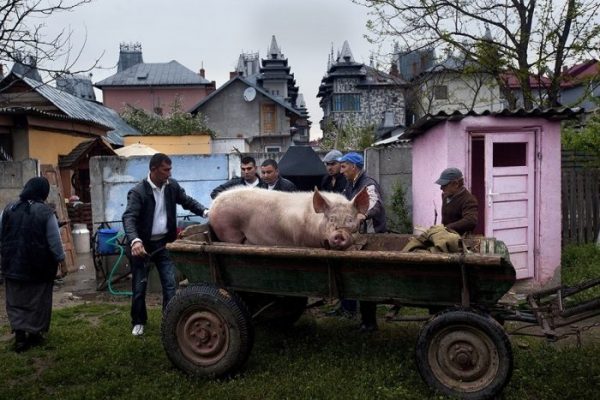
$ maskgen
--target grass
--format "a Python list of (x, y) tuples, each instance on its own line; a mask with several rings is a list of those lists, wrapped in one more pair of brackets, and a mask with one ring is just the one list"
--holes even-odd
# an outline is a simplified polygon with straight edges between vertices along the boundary
[[(424, 384), (416, 370), (414, 348), (420, 324), (382, 324), (382, 329), (374, 335), (364, 336), (355, 331), (356, 321), (305, 315), (293, 329), (286, 332), (270, 331), (266, 328), (257, 328), (255, 344), (244, 372), (232, 380), (213, 381), (189, 378), (171, 365), (165, 354), (160, 341), (160, 309), (151, 309), (146, 335), (141, 338), (131, 337), (129, 323), (129, 307), (117, 304), (88, 304), (54, 311), (49, 339), (45, 345), (22, 354), (11, 352), (12, 340), (7, 326), (0, 327), (0, 399), (120, 399), (133, 400), (197, 398), (204, 399), (442, 399)], [(512, 338), (515, 359), (513, 377), (502, 395), (503, 399), (597, 399), (597, 389), (600, 385), (600, 344), (594, 340), (584, 340), (582, 347), (548, 344), (540, 338)], [(570, 281), (575, 270), (586, 269), (591, 276), (600, 276), (599, 250), (579, 245), (579, 249), (564, 251), (572, 259), (580, 255), (576, 267), (563, 268), (563, 280)]]

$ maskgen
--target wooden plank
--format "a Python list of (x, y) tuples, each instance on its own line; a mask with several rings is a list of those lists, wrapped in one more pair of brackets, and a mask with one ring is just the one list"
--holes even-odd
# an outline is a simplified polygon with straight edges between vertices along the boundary
[(48, 204), (54, 204), (59, 223), (62, 224), (60, 229), (63, 248), (65, 255), (65, 262), (68, 272), (73, 272), (77, 269), (76, 261), (76, 257), (73, 238), (67, 212), (59, 169), (55, 166), (45, 164), (47, 165), (41, 165), (40, 168), (42, 175), (48, 179), (51, 188), (48, 200)]

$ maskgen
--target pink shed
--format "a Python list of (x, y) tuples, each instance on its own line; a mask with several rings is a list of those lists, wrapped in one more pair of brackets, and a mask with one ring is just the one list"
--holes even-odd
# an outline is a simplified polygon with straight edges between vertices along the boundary
[(507, 244), (519, 279), (531, 286), (543, 286), (560, 280), (559, 270), (561, 255), (561, 163), (560, 120), (573, 114), (572, 109), (525, 112), (520, 111), (481, 115), (455, 114), (451, 117), (437, 115), (421, 124), (422, 128), (415, 127), (408, 130), (406, 135), (413, 139), (412, 161), (413, 181), (412, 189), (413, 203), (413, 222), (415, 226), (429, 226), (441, 220), (441, 192), (439, 186), (434, 183), (442, 170), (448, 167), (457, 167), (463, 171), (467, 188), (479, 199), (479, 221), (475, 232), (500, 239)]

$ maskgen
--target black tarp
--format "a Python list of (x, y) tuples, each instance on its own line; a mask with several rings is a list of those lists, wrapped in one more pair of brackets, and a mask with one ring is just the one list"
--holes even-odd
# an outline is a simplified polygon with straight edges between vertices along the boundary
[(327, 172), (323, 163), (319, 157), (310, 146), (293, 146), (288, 148), (287, 152), (283, 156), (279, 162), (279, 171), (281, 175), (290, 180), (296, 185), (299, 190), (308, 191), (312, 191), (315, 186), (319, 186), (322, 178)]

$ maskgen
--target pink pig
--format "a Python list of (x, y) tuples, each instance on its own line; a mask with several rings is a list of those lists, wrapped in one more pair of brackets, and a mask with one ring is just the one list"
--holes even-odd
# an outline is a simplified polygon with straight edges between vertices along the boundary
[(352, 234), (357, 232), (360, 224), (368, 210), (369, 198), (366, 190), (362, 190), (350, 201), (340, 194), (319, 191), (315, 189), (314, 193), (308, 192), (285, 192), (254, 188), (239, 187), (225, 191), (216, 198), (210, 210), (210, 224), (219, 239), (224, 242), (264, 245), (285, 245), (305, 247), (321, 247), (339, 250), (344, 250), (353, 244)]

